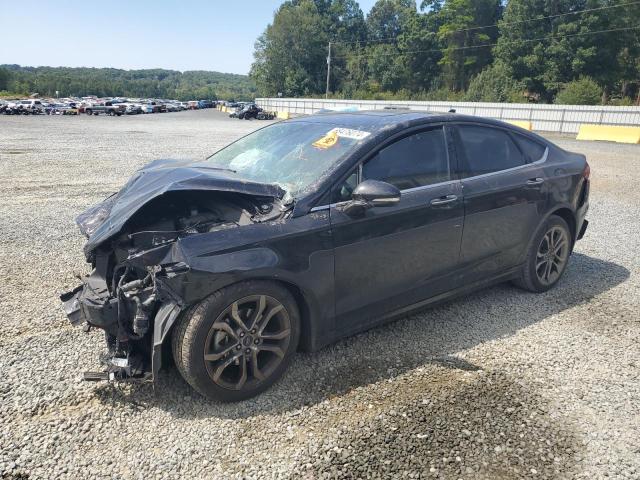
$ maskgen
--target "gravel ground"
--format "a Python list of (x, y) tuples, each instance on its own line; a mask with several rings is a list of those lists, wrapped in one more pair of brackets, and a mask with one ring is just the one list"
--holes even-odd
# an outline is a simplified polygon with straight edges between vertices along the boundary
[(72, 221), (77, 213), (119, 188), (134, 170), (156, 157), (201, 157), (264, 123), (231, 120), (215, 110), (120, 118), (0, 117), (0, 353), (0, 477), (5, 478), (365, 478), (640, 478), (640, 322), (638, 312), (640, 305), (640, 147), (554, 138), (561, 146), (587, 154), (593, 175), (589, 232), (577, 247), (563, 282), (547, 294), (535, 295), (502, 284), (343, 341), (314, 354), (299, 354), (283, 380), (257, 399), (231, 405), (208, 402), (193, 392), (173, 369), (163, 373), (157, 386), (82, 383), (81, 371), (98, 368), (97, 357), (103, 347), (102, 335), (70, 328), (56, 296), (78, 283), (74, 276), (88, 270), (82, 255), (83, 240)]

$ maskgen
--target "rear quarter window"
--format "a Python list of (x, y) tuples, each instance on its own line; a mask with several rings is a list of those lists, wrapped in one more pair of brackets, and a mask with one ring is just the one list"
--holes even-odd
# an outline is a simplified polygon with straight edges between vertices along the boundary
[(546, 150), (547, 146), (519, 134), (514, 134), (515, 139), (526, 158), (529, 163), (536, 162), (542, 158)]

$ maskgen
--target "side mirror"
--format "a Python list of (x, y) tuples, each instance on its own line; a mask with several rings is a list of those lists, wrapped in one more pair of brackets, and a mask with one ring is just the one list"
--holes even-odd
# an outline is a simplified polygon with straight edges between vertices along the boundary
[(354, 190), (352, 194), (352, 200), (344, 205), (343, 210), (346, 214), (354, 216), (362, 215), (366, 209), (376, 206), (377, 207), (391, 206), (399, 202), (402, 194), (398, 188), (388, 183), (375, 180), (365, 180), (358, 185)]

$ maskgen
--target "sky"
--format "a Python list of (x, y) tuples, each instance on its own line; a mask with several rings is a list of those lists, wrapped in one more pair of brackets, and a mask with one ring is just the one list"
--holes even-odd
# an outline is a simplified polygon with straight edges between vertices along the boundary
[[(177, 70), (208, 70), (245, 74), (249, 72), (255, 40), (272, 20), (281, 0), (234, 0), (230, 1), (210, 0), (110, 0), (0, 0), (0, 64), (19, 64), (25, 66), (111, 67), (124, 69), (161, 68)], [(366, 15), (376, 0), (360, 0), (359, 4)]]

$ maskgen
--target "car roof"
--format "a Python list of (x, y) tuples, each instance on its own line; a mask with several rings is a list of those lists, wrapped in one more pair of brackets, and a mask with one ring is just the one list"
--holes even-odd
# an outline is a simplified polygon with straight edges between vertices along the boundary
[(537, 136), (516, 126), (494, 119), (451, 112), (446, 113), (390, 108), (391, 109), (352, 111), (330, 111), (296, 117), (286, 122), (296, 122), (319, 123), (340, 127), (365, 130), (371, 133), (376, 133), (384, 131), (388, 133), (423, 124), (442, 122), (463, 122), (480, 123), (490, 126), (505, 128), (530, 136)]
[(342, 111), (326, 111), (292, 119), (292, 121), (302, 121), (318, 123), (333, 123), (346, 125), (351, 124), (357, 125), (368, 124), (372, 126), (381, 125), (387, 125), (391, 123), (401, 123), (410, 120), (421, 118), (427, 119), (440, 114), (435, 114), (430, 112), (407, 110), (386, 109), (382, 110)]
[[(299, 117), (289, 120), (291, 122), (301, 122), (331, 124), (342, 127), (358, 129), (364, 129), (372, 133), (381, 129), (389, 130), (409, 124), (427, 123), (447, 120), (451, 120), (453, 114), (411, 110), (405, 109), (385, 109), (381, 110), (343, 111), (335, 111), (323, 112)], [(460, 119), (460, 115), (454, 118)]]

